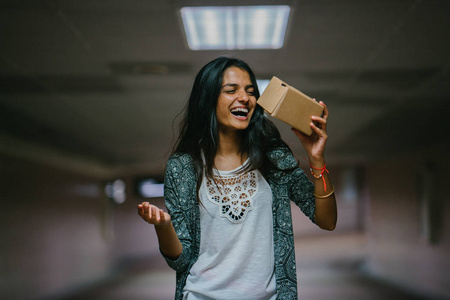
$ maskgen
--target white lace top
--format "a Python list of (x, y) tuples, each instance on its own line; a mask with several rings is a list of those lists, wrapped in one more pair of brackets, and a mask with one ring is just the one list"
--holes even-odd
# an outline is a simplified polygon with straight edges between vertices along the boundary
[(272, 207), (272, 193), (270, 187), (258, 170), (236, 175), (236, 170), (232, 171), (217, 171), (216, 182), (204, 178), (200, 188), (200, 213), (201, 237), (199, 258), (190, 271), (184, 289), (184, 299), (276, 299), (276, 283), (274, 270)]
[(210, 179), (205, 180), (206, 182), (207, 193), (206, 194), (209, 201), (219, 206), (220, 216), (225, 217), (231, 222), (236, 223), (244, 222), (246, 216), (253, 208), (252, 202), (258, 190), (257, 175), (256, 170), (239, 175), (229, 175), (215, 176), (216, 183)]

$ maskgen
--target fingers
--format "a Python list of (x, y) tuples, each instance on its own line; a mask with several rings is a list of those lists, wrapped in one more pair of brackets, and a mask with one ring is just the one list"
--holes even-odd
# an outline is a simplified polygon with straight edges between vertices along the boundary
[(311, 117), (312, 121), (310, 124), (311, 129), (317, 134), (318, 138), (325, 139), (326, 141), (327, 137), (327, 130), (326, 132), (327, 126), (328, 110), (325, 104), (321, 101), (318, 103), (324, 107), (324, 109), (322, 117), (314, 116)]
[(150, 212), (151, 220), (153, 224), (156, 224), (160, 222), (159, 212), (155, 206), (154, 208), (153, 204), (151, 207), (150, 205)]
[[(326, 131), (327, 121), (329, 114), (328, 109), (324, 102), (322, 101), (317, 102), (324, 108), (323, 113), (321, 117), (316, 116), (312, 116), (311, 128), (318, 134), (325, 133)], [(318, 101), (315, 99), (314, 99), (314, 100)]]
[(314, 116), (311, 117), (311, 118), (313, 122), (311, 122), (311, 125), (315, 125), (314, 126), (323, 130), (325, 130), (326, 129), (327, 121), (325, 118)]
[[(329, 115), (329, 112), (327, 107), (323, 101), (318, 101), (319, 104), (324, 108), (322, 116), (323, 119), (327, 120)], [(313, 100), (317, 102), (317, 101), (314, 97)]]
[(329, 113), (328, 109), (324, 102), (323, 101), (319, 101), (319, 104), (324, 107), (322, 118), (326, 120), (328, 119)]
[(316, 125), (315, 125), (312, 121), (310, 125), (312, 129), (317, 135), (317, 138), (322, 139), (327, 139), (326, 126), (326, 124), (324, 127), (320, 127)]
[(157, 225), (167, 221), (167, 219), (163, 210), (153, 205), (152, 205), (147, 202), (143, 202), (143, 203), (138, 205), (138, 214), (148, 223)]
[(138, 207), (138, 212), (139, 216), (143, 217), (144, 215), (144, 209), (143, 204), (139, 204)]
[(159, 216), (160, 214), (159, 218), (161, 223), (165, 222), (166, 220), (164, 211), (160, 209), (159, 212)]

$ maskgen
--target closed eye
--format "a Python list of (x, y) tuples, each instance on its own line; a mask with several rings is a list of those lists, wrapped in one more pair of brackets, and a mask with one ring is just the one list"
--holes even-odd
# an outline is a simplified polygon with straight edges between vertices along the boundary
[(246, 86), (246, 91), (250, 96), (254, 96), (255, 94), (255, 87), (253, 85), (250, 85)]

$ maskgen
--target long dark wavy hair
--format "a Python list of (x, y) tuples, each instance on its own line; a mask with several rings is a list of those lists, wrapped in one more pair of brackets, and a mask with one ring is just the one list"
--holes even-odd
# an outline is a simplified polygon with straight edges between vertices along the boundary
[[(249, 65), (240, 59), (224, 57), (219, 57), (205, 65), (196, 76), (181, 126), (180, 135), (174, 148), (176, 153), (186, 153), (191, 156), (198, 175), (204, 173), (209, 178), (213, 178), (214, 161), (218, 148), (219, 137), (218, 124), (216, 113), (217, 100), (221, 92), (224, 72), (231, 67), (236, 67), (246, 71), (249, 75), (253, 86), (256, 99), (260, 96), (255, 76)], [(244, 171), (259, 169), (264, 177), (270, 169), (277, 167), (267, 157), (268, 151), (274, 147), (287, 146), (281, 139), (279, 131), (272, 122), (265, 117), (263, 108), (256, 105), (248, 127), (240, 132), (241, 136), (240, 150), (242, 155), (247, 154), (249, 161)], [(200, 184), (201, 176), (199, 176), (198, 184)], [(202, 153), (204, 157), (203, 162)]]

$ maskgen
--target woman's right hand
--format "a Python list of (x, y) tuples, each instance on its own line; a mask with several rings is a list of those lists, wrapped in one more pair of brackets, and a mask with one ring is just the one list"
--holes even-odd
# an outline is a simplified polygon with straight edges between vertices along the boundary
[(144, 203), (138, 205), (138, 213), (142, 218), (144, 220), (150, 224), (152, 224), (156, 226), (162, 226), (167, 225), (171, 223), (171, 218), (169, 214), (165, 212), (161, 209), (153, 205), (152, 205), (148, 202), (142, 202)]

